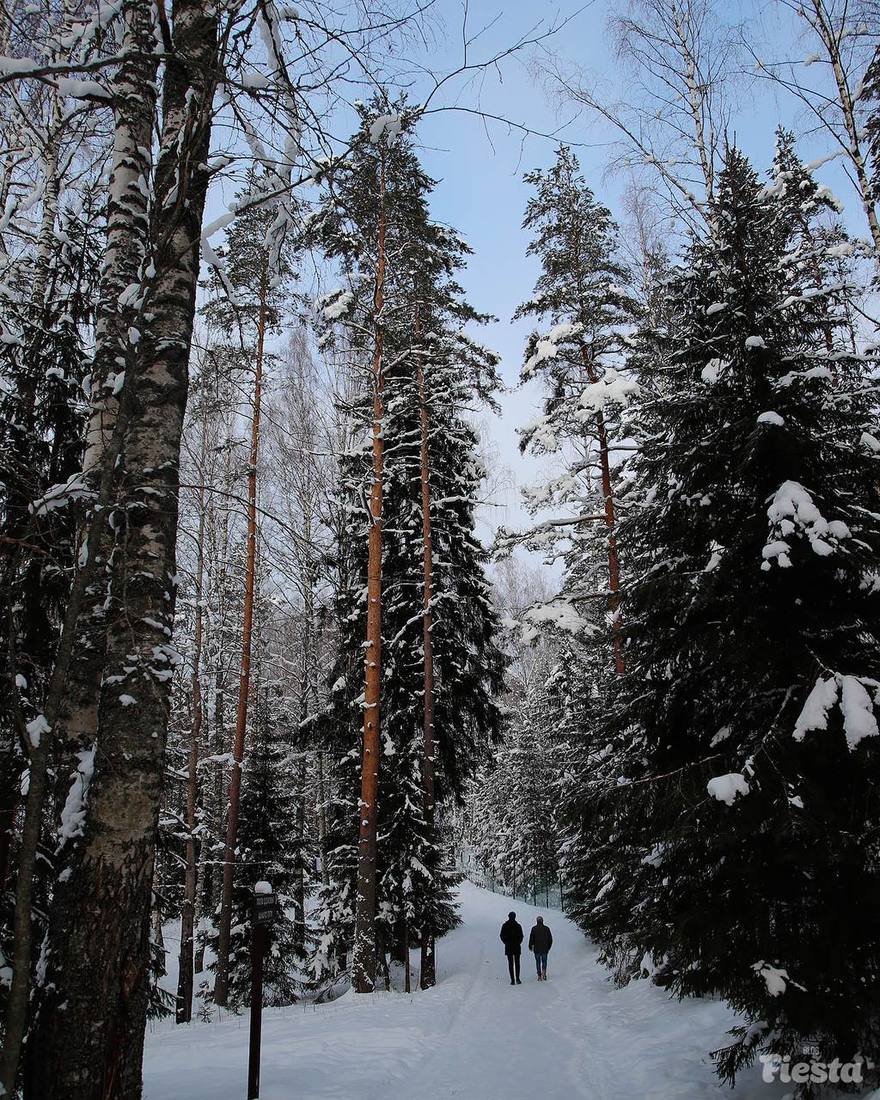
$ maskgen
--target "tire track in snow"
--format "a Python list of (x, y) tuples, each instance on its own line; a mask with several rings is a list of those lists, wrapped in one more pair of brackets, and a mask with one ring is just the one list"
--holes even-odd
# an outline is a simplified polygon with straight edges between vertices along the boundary
[[(405, 1075), (414, 1077), (422, 1082), (425, 1074), (441, 1056), (448, 1057), (450, 1051), (437, 1040), (447, 1041), (457, 1028), (463, 1025), (466, 1009), (479, 991), (479, 982), (481, 974), (479, 965), (473, 965), (465, 991), (457, 1008), (453, 991), (449, 988), (455, 979), (455, 974), (444, 982), (442, 975), (442, 960), (438, 983), (432, 990), (416, 992), (412, 995), (420, 999), (431, 1000), (441, 1003), (447, 1001), (448, 1022), (439, 1035), (426, 1030), (423, 1041), (432, 1045), (431, 1053), (408, 1066)], [(368, 1095), (367, 1100), (388, 1100), (389, 1095), (386, 1081)], [(476, 964), (481, 961), (479, 956), (485, 953), (485, 940), (481, 939), (478, 944)], [(425, 1100), (425, 1094), (420, 1090), (420, 1100)]]

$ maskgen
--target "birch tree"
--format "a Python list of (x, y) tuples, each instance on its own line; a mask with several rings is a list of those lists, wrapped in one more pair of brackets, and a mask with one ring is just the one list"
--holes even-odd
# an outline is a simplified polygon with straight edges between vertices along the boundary
[[(149, 931), (153, 860), (168, 713), (169, 682), (179, 658), (169, 641), (174, 609), (178, 463), (195, 299), (217, 55), (218, 17), (198, 3), (181, 0), (174, 11), (173, 53), (167, 65), (163, 93), (163, 119), (150, 238), (155, 273), (148, 280), (143, 315), (148, 321), (138, 341), (143, 348), (123, 386), (134, 407), (124, 435), (124, 472), (119, 480), (121, 515), (125, 516), (125, 534), (114, 562), (112, 601), (107, 620), (107, 646), (87, 813), (73, 844), (68, 844), (51, 911), (47, 947), (47, 990), (38, 1024), (30, 1087), (44, 1097), (139, 1096), (144, 1030), (148, 999)], [(71, 798), (82, 799), (83, 771), (75, 778)], [(95, 1028), (94, 1019), (107, 1019), (107, 1027)]]
[(736, 74), (735, 39), (712, 0), (633, 0), (612, 9), (608, 31), (615, 41), (625, 80), (625, 91), (618, 100), (598, 86), (591, 73), (552, 61), (541, 66), (550, 83), (564, 96), (610, 126), (618, 141), (617, 165), (658, 183), (673, 221), (692, 227), (703, 225), (715, 186), (715, 178), (729, 119), (726, 97)]
[[(152, 16), (148, 7), (132, 5), (122, 33), (123, 49), (139, 55), (137, 60), (121, 66), (118, 77), (121, 93), (128, 97), (117, 120), (122, 135), (112, 158), (110, 200), (108, 206), (108, 240), (111, 250), (122, 248), (120, 280), (111, 288), (113, 261), (106, 263), (102, 277), (103, 305), (99, 306), (96, 329), (97, 361), (104, 365), (129, 344), (128, 329), (120, 330), (114, 311), (118, 294), (134, 280), (139, 256), (143, 255), (145, 195), (140, 190), (133, 199), (130, 186), (137, 172), (148, 169), (153, 117), (151, 94), (131, 97), (131, 88), (151, 75)], [(48, 735), (32, 754), (26, 813), (18, 863), (13, 984), (7, 1009), (7, 1032), (2, 1071), (3, 1085), (11, 1092), (15, 1079), (25, 1023), (30, 964), (32, 889), (50, 746)], [(50, 129), (46, 157), (47, 173), (37, 252), (35, 292), (45, 299), (49, 292), (50, 256), (56, 244), (55, 235), (62, 170), (60, 162), (65, 136), (58, 90), (50, 95)], [(39, 721), (49, 729), (48, 712), (63, 720), (65, 698), (81, 667), (72, 661), (72, 633), (84, 596), (91, 570), (83, 571), (79, 579), (79, 591), (71, 592), (67, 604), (77, 612), (67, 620), (56, 669), (44, 699), (35, 700), (43, 711)], [(91, 491), (70, 469), (45, 499), (44, 507), (54, 510)], [(17, 387), (31, 413), (10, 418), (9, 423), (17, 423), (27, 437), (33, 437), (38, 359), (31, 354), (30, 380)], [(22, 492), (30, 480), (20, 470), (7, 483)], [(89, 537), (96, 546), (102, 521), (96, 519)], [(71, 9), (65, 9), (66, 22), (61, 30), (72, 31)], [(7, 503), (6, 518), (14, 523), (16, 508)], [(56, 63), (63, 62), (56, 49), (51, 56)], [(132, 148), (130, 141), (139, 137), (143, 144)], [(131, 210), (121, 209), (132, 202)]]
[(808, 121), (808, 131), (820, 135), (829, 145), (828, 159), (839, 160), (856, 194), (866, 222), (875, 255), (880, 255), (880, 220), (877, 208), (877, 194), (873, 178), (877, 171), (877, 162), (865, 129), (868, 107), (867, 100), (871, 82), (869, 68), (875, 57), (879, 24), (876, 8), (868, 3), (850, 3), (839, 0), (776, 0), (777, 9), (788, 15), (807, 52), (803, 58), (787, 58), (782, 61), (767, 60), (753, 44), (749, 48), (757, 76), (785, 90), (802, 108)]

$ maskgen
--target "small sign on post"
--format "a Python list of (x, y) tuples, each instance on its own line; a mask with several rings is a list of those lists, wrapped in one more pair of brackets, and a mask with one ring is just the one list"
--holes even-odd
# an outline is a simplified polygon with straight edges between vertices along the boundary
[(256, 893), (254, 897), (253, 914), (253, 918), (254, 924), (265, 927), (271, 925), (275, 920), (276, 896), (274, 893)]
[(268, 882), (259, 882), (255, 885), (252, 912), (252, 936), (251, 965), (252, 969), (247, 1100), (258, 1100), (260, 1087), (261, 1030), (263, 999), (263, 965), (268, 943), (268, 930), (275, 918), (277, 899)]

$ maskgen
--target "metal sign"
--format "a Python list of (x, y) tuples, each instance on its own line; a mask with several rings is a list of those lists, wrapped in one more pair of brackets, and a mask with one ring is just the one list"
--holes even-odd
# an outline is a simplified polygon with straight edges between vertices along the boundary
[(262, 925), (269, 925), (273, 923), (276, 917), (277, 898), (275, 894), (258, 894), (254, 895), (253, 904), (253, 918), (256, 923)]

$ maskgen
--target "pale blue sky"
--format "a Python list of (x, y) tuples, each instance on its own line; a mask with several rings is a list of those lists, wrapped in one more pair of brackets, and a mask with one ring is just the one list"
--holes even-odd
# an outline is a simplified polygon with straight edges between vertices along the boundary
[[(515, 306), (530, 296), (537, 272), (536, 263), (525, 255), (528, 238), (519, 225), (530, 190), (522, 181), (522, 172), (552, 163), (556, 143), (511, 132), (503, 126), (453, 111), (427, 117), (420, 126), (423, 164), (439, 182), (433, 201), (434, 216), (460, 231), (475, 251), (462, 280), (474, 305), (500, 319), (482, 332), (481, 340), (503, 354), (502, 374), (508, 387), (516, 386), (524, 341), (531, 323), (510, 321)], [(506, 61), (500, 72), (487, 72), (477, 90), (463, 91), (460, 101), (509, 118), (542, 131), (555, 131), (562, 118), (530, 73), (525, 57)], [(802, 132), (808, 123), (789, 96), (778, 97), (767, 83), (752, 87), (746, 79), (739, 90), (732, 121), (735, 139), (763, 172), (772, 158), (775, 127), (780, 121)], [(548, 47), (570, 61), (576, 61), (611, 97), (624, 97), (620, 71), (607, 30), (610, 3), (598, 0), (580, 13)], [(578, 8), (512, 0), (470, 0), (468, 21), (472, 29), (501, 16), (473, 53), (483, 57), (510, 44), (538, 20)], [(565, 139), (588, 147), (576, 149), (583, 169), (597, 196), (621, 219), (620, 198), (625, 179), (607, 172), (613, 131), (594, 117), (582, 116), (564, 129)], [(740, 0), (722, 8), (732, 25), (746, 25), (768, 59), (806, 56), (812, 48), (794, 40), (794, 31), (780, 6)], [(534, 461), (518, 457), (515, 429), (536, 415), (539, 392), (533, 387), (503, 395), (503, 415), (486, 426), (501, 458), (521, 484), (535, 479), (540, 470)], [(449, 71), (461, 60), (461, 0), (439, 0), (447, 34), (440, 36), (430, 60), (436, 71)], [(859, 211), (838, 166), (829, 163), (817, 173), (847, 205), (847, 218), (856, 234), (865, 235)], [(522, 519), (515, 489), (496, 491), (498, 521), (515, 524)], [(800, 152), (808, 161), (827, 153), (830, 147), (825, 137), (803, 141)]]
[[(423, 118), (418, 134), (423, 165), (438, 182), (432, 204), (434, 217), (460, 231), (475, 251), (461, 280), (474, 307), (499, 319), (474, 335), (502, 355), (502, 377), (508, 389), (501, 397), (501, 416), (484, 416), (484, 436), (491, 460), (487, 494), (494, 504), (483, 510), (482, 536), (487, 539), (500, 523), (514, 528), (528, 522), (520, 502), (519, 486), (535, 482), (549, 462), (519, 455), (516, 430), (536, 416), (541, 398), (537, 383), (517, 389), (523, 349), (532, 321), (511, 322), (516, 305), (530, 297), (539, 268), (525, 253), (529, 238), (520, 226), (530, 190), (521, 180), (525, 171), (551, 165), (560, 139), (574, 145), (589, 184), (619, 222), (624, 222), (621, 198), (628, 179), (610, 171), (617, 134), (597, 116), (582, 113), (564, 126), (557, 140), (532, 136), (471, 114), (447, 110)], [(566, 65), (578, 64), (589, 82), (611, 101), (628, 99), (627, 73), (616, 57), (608, 27), (610, 11), (626, 5), (629, 0), (596, 0), (580, 10), (576, 0), (554, 4), (524, 0), (467, 0), (470, 31), (490, 27), (470, 52), (473, 62), (508, 48), (543, 20), (544, 25), (571, 15), (563, 31), (544, 45)], [(577, 111), (570, 105), (554, 103), (534, 76), (528, 49), (481, 74), (478, 85), (452, 81), (432, 102), (432, 108), (458, 103), (504, 117), (540, 132), (554, 132)], [(763, 173), (771, 163), (776, 125), (783, 123), (802, 135), (814, 125), (794, 99), (744, 73), (727, 105), (730, 110), (730, 135)], [(779, 0), (715, 0), (734, 38), (742, 31), (762, 60), (805, 59), (816, 47), (798, 38), (793, 16)], [(411, 72), (410, 102), (422, 102), (431, 82), (419, 69), (443, 76), (461, 64), (462, 0), (436, 0), (429, 47), (413, 43), (406, 58), (389, 58), (389, 69)], [(863, 216), (838, 162), (824, 164), (816, 174), (846, 205), (845, 219), (854, 235), (865, 236)], [(804, 137), (798, 150), (807, 163), (827, 155), (833, 147), (826, 135)], [(331, 114), (340, 150), (357, 122), (338, 102)], [(215, 218), (242, 183), (232, 178), (211, 194), (208, 217)], [(800, 70), (812, 80), (823, 77), (820, 65)], [(357, 91), (350, 85), (339, 92), (342, 97)]]

